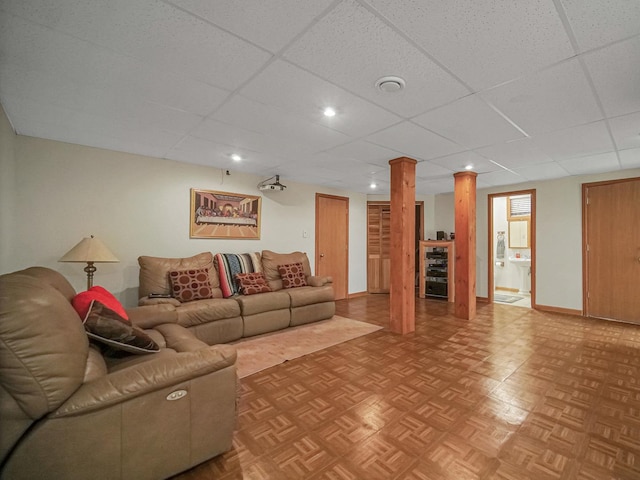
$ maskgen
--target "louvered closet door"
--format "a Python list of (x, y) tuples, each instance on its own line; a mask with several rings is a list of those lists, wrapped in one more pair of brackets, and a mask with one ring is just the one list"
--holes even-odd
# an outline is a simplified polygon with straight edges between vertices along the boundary
[(389, 293), (390, 285), (390, 205), (368, 205), (368, 234), (367, 255), (368, 261), (367, 280), (369, 293)]

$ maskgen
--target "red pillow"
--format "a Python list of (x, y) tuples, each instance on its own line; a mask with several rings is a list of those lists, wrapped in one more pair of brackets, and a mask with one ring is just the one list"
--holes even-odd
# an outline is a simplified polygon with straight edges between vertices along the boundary
[(100, 286), (93, 286), (88, 290), (77, 294), (72, 300), (72, 304), (74, 308), (83, 319), (85, 318), (89, 310), (92, 301), (96, 300), (111, 310), (117, 313), (126, 320), (128, 320), (128, 316), (124, 308), (117, 298), (107, 290)]
[(213, 294), (209, 274), (209, 268), (201, 268), (199, 269), (194, 269), (170, 271), (169, 276), (173, 297), (182, 303), (196, 300), (213, 298)]
[(238, 283), (240, 292), (244, 295), (250, 295), (260, 293), (264, 293), (272, 291), (267, 283), (263, 273), (261, 272), (256, 272), (252, 273), (244, 273), (236, 274), (236, 278)]
[(277, 266), (285, 289), (306, 286), (306, 277), (302, 263), (298, 262), (298, 263), (287, 264)]

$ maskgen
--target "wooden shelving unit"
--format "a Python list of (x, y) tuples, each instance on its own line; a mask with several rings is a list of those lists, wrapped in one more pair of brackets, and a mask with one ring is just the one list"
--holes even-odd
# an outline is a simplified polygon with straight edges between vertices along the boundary
[[(420, 254), (419, 263), (420, 272), (419, 279), (419, 295), (421, 298), (432, 297), (447, 298), (449, 302), (454, 302), (455, 287), (454, 284), (454, 270), (455, 252), (454, 241), (438, 241), (428, 240), (426, 241), (420, 241), (419, 256)], [(431, 294), (429, 286), (436, 287), (440, 290), (444, 287), (441, 286), (445, 284), (446, 293)], [(432, 285), (428, 285), (431, 281)]]

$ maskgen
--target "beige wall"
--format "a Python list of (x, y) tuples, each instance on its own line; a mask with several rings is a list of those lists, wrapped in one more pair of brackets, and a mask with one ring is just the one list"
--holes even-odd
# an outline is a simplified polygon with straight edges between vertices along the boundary
[(16, 136), (12, 127), (7, 118), (2, 106), (0, 104), (0, 266), (8, 264), (10, 260), (12, 251), (12, 243), (14, 223), (15, 176), (15, 162), (14, 145), (16, 140)]
[[(477, 271), (477, 296), (484, 297), (488, 296), (488, 195), (525, 189), (536, 189), (536, 304), (582, 311), (582, 184), (620, 178), (640, 177), (640, 169), (630, 169), (603, 174), (574, 176), (541, 182), (531, 182), (477, 191), (477, 249), (476, 253)], [(453, 224), (454, 214), (454, 194), (436, 196), (436, 210), (442, 215), (437, 218), (443, 226), (449, 221)]]
[[(47, 266), (62, 272), (78, 290), (86, 288), (86, 278), (81, 265), (56, 262), (62, 255), (84, 237), (92, 234), (100, 238), (121, 260), (116, 264), (99, 264), (95, 282), (117, 293), (122, 301), (131, 306), (137, 299), (138, 272), (137, 257), (141, 255), (166, 256), (188, 256), (204, 251), (235, 253), (268, 249), (284, 252), (298, 250), (307, 252), (313, 266), (315, 251), (315, 192), (346, 196), (350, 198), (350, 239), (349, 292), (366, 291), (365, 233), (366, 229), (366, 196), (335, 190), (283, 181), (288, 187), (285, 192), (259, 192), (256, 186), (263, 178), (231, 171), (230, 177), (219, 169), (17, 135), (15, 139), (14, 216), (18, 219), (9, 240), (15, 242), (0, 267), (2, 273), (33, 265)], [(190, 191), (191, 187), (205, 189), (262, 195), (262, 234), (260, 240), (189, 239), (189, 213)], [(308, 231), (308, 237), (303, 237), (303, 230)]]

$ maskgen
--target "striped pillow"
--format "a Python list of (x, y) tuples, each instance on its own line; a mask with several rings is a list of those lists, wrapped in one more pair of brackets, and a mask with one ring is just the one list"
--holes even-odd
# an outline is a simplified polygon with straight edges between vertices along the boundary
[(218, 268), (220, 283), (220, 288), (225, 299), (236, 294), (240, 293), (239, 287), (236, 280), (236, 275), (240, 273), (247, 273), (262, 272), (262, 266), (259, 252), (254, 253), (238, 254), (223, 254), (219, 253), (214, 256), (214, 261)]

